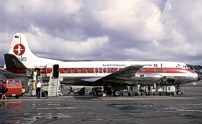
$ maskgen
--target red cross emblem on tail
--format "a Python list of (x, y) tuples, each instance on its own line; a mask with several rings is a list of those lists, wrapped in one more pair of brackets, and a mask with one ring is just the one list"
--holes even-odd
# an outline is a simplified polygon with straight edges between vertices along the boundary
[(15, 54), (16, 55), (21, 56), (19, 55), (23, 55), (25, 51), (25, 47), (21, 44), (18, 44), (14, 46), (13, 51)]

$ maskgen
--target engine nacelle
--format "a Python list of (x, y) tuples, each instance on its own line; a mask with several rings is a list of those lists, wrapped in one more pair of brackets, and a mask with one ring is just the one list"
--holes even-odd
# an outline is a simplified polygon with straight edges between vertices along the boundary
[(160, 74), (152, 73), (136, 73), (135, 76), (132, 77), (133, 80), (139, 80), (142, 81), (140, 80), (149, 81), (159, 81), (161, 79), (161, 75)]

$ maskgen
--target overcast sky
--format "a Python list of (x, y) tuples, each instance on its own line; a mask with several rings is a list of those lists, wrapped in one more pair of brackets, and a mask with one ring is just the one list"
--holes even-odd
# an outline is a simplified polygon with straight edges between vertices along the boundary
[(202, 0), (47, 0), (7, 0), (0, 0), (0, 56), (1, 54), (0, 65), (4, 65), (4, 59), (3, 55), (8, 52), (13, 35), (19, 32), (25, 34), (30, 48), (34, 54), (40, 57), (43, 57), (62, 60), (115, 60), (148, 60), (179, 61), (191, 64), (197, 64), (202, 65), (202, 25)]

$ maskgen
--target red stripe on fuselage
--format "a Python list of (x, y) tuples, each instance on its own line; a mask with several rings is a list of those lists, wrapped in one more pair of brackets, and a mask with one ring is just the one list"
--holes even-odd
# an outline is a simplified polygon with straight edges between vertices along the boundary
[(6, 69), (7, 71), (17, 74), (25, 74), (26, 73), (26, 69), (21, 69), (23, 70), (17, 69)]
[[(159, 72), (155, 72), (155, 70), (156, 68), (145, 68), (144, 67), (145, 71), (144, 73), (197, 73), (192, 70), (188, 70), (179, 68), (158, 68), (157, 67), (158, 71)], [(79, 72), (78, 69), (81, 69), (81, 72), (80, 73), (87, 73), (86, 70), (87, 68), (63, 68), (59, 68), (59, 72), (64, 74), (67, 73), (72, 73), (71, 70), (74, 69), (74, 73), (79, 73)], [(17, 69), (6, 69), (9, 71), (13, 73), (20, 74), (24, 74), (26, 73), (26, 69), (21, 70)], [(51, 68), (40, 68), (40, 74), (44, 74), (53, 72), (53, 69)], [(89, 73), (95, 73), (94, 70), (96, 68), (88, 68), (89, 69)], [(106, 68), (107, 70), (106, 74), (107, 73), (111, 73), (111, 70), (112, 68)], [(99, 69), (99, 73), (104, 73), (103, 70), (103, 68), (97, 68)], [(113, 68), (114, 69), (114, 72), (118, 71), (119, 68)], [(142, 69), (141, 69), (137, 72), (139, 73), (143, 73)], [(163, 72), (163, 69), (166, 69), (166, 71), (164, 70)], [(34, 69), (35, 68), (31, 69), (34, 70)]]

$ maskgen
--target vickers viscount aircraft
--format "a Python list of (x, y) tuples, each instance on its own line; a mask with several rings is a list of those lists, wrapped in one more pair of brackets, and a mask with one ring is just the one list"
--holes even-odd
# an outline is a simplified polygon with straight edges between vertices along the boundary
[(27, 42), (25, 35), (21, 33), (16, 33), (13, 37), (11, 45), (8, 53), (4, 55), (5, 59), (5, 69), (13, 73), (29, 77), (35, 69), (39, 70), (40, 74), (43, 78), (43, 79), (51, 77), (58, 78), (61, 80), (61, 83), (72, 85), (93, 86), (103, 86), (106, 93), (111, 94), (122, 90), (127, 88), (127, 86), (133, 86), (138, 84), (143, 85), (151, 85), (154, 83), (162, 84), (166, 84), (166, 82), (177, 85), (181, 84), (186, 83), (194, 82), (200, 79), (197, 73), (193, 71), (188, 69), (185, 63), (181, 62), (159, 61), (81, 61), (77, 60), (73, 61), (62, 61), (43, 58), (38, 57), (33, 54), (30, 49)]

